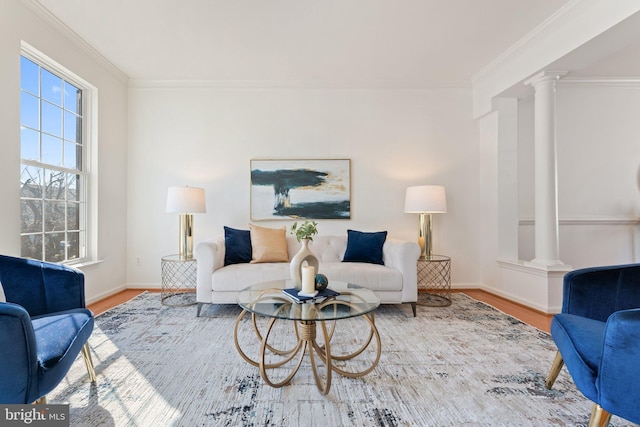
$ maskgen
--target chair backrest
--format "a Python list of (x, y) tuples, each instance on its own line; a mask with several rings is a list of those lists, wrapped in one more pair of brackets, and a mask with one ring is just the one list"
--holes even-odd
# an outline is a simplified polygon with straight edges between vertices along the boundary
[(573, 271), (565, 275), (564, 280), (562, 312), (573, 314), (597, 320), (604, 321), (614, 312), (627, 309), (640, 308), (640, 264), (629, 264), (625, 265), (587, 268)]
[(66, 310), (85, 307), (84, 282), (84, 276), (82, 272), (62, 265), (34, 260), (0, 255), (0, 281), (3, 287), (7, 302), (11, 302), (23, 306), (31, 316), (36, 316)]

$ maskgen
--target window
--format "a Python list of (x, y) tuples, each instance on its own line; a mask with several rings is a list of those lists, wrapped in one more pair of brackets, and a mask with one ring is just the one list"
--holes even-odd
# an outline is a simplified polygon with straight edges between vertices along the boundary
[(21, 255), (25, 257), (54, 262), (68, 262), (79, 261), (87, 257), (88, 225), (88, 176), (87, 159), (86, 98), (89, 90), (80, 79), (42, 55), (35, 54), (32, 49), (21, 56), (21, 96), (20, 100), (21, 130), (21, 166), (20, 170), (21, 226)]

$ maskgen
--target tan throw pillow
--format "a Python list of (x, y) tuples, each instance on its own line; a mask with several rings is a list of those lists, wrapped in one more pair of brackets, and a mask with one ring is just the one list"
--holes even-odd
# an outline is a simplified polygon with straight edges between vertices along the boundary
[(252, 258), (251, 263), (284, 262), (289, 262), (286, 238), (286, 226), (279, 229), (265, 228), (249, 224), (252, 252)]

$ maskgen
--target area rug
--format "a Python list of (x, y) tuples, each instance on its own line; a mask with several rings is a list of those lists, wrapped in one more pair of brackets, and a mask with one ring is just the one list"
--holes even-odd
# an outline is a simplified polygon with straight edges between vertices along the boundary
[[(323, 396), (316, 387), (308, 359), (304, 360), (300, 370), (288, 385), (277, 389), (265, 384), (258, 369), (242, 360), (234, 346), (233, 328), (240, 309), (233, 305), (210, 305), (198, 319), (195, 307), (171, 307), (160, 305), (160, 294), (146, 293), (97, 317), (95, 330), (89, 341), (97, 373), (97, 383), (90, 386), (82, 359), (77, 360), (64, 382), (48, 396), (50, 403), (69, 403), (72, 426), (425, 426), (586, 426), (592, 405), (576, 389), (568, 373), (563, 370), (551, 391), (544, 389), (544, 381), (556, 350), (549, 335), (462, 294), (455, 293), (450, 307), (418, 307), (418, 316), (414, 319), (409, 306), (383, 305), (374, 313), (382, 344), (382, 353), (377, 367), (362, 379), (333, 375), (330, 392)], [(355, 335), (365, 324), (339, 321), (336, 327)], [(614, 416), (611, 424), (619, 427), (632, 425)]]

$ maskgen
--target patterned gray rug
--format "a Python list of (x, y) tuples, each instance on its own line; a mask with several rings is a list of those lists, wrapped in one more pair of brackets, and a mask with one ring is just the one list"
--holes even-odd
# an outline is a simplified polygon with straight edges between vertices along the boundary
[[(233, 328), (240, 309), (235, 306), (212, 306), (199, 318), (195, 317), (195, 307), (169, 307), (161, 305), (159, 294), (144, 294), (96, 318), (96, 328), (90, 341), (98, 376), (97, 385), (89, 385), (81, 357), (77, 360), (67, 378), (49, 397), (49, 403), (70, 403), (71, 426), (456, 426), (586, 426), (592, 405), (575, 388), (567, 372), (563, 370), (552, 391), (544, 389), (544, 380), (556, 350), (549, 335), (462, 294), (454, 294), (452, 306), (443, 308), (418, 307), (418, 318), (413, 318), (409, 306), (383, 306), (376, 311), (376, 322), (382, 341), (382, 354), (378, 367), (364, 378), (355, 379), (334, 375), (329, 395), (323, 396), (317, 390), (307, 357), (290, 384), (281, 388), (272, 388), (264, 383), (257, 368), (246, 363), (236, 351), (233, 340)], [(348, 331), (346, 337), (367, 328), (364, 322), (345, 320), (338, 323), (337, 330)], [(614, 416), (611, 425), (620, 426), (631, 425)]]

